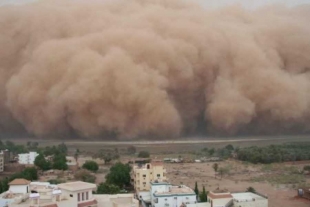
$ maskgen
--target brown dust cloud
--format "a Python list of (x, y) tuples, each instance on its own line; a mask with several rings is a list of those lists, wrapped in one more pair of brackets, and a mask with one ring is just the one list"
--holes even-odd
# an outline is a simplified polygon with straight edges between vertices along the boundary
[(269, 5), (251, 11), (237, 5), (214, 9), (209, 9), (188, 1), (174, 0), (119, 0), (109, 1), (89, 0), (43, 0), (31, 4), (0, 7), (0, 134), (24, 133), (38, 137), (73, 135), (85, 138), (99, 137), (129, 139), (143, 137), (154, 139), (161, 138), (175, 138), (194, 134), (217, 135), (295, 133), (310, 133), (310, 6), (306, 5), (289, 8), (281, 5)]

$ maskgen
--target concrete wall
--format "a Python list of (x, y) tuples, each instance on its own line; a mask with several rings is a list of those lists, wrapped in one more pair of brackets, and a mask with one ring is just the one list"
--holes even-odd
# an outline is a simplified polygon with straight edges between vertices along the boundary
[(9, 187), (9, 191), (11, 191), (13, 193), (21, 193), (23, 194), (30, 193), (30, 186), (28, 185), (12, 185)]
[(31, 153), (18, 154), (18, 160), (19, 164), (29, 164), (33, 165), (34, 163), (35, 158), (38, 156), (37, 152), (29, 152)]
[(257, 199), (254, 201), (248, 201), (238, 202), (234, 201), (234, 206), (237, 207), (268, 207), (268, 200), (266, 199), (260, 199), (262, 200)]
[(183, 204), (181, 203), (188, 204), (192, 203), (192, 204), (196, 202), (196, 196), (194, 195), (185, 195), (183, 196), (180, 195), (176, 196), (169, 196), (159, 197), (153, 198), (156, 200), (157, 198), (157, 204), (155, 201), (153, 205), (156, 207), (171, 207), (180, 206)]

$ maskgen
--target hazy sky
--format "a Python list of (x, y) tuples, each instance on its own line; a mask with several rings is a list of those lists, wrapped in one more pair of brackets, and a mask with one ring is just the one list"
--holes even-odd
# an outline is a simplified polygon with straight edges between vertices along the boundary
[[(300, 4), (310, 4), (310, 0), (258, 0), (210, 0), (194, 0), (200, 2), (205, 6), (213, 8), (216, 8), (225, 5), (237, 4), (241, 4), (246, 7), (251, 8), (259, 7), (263, 5), (279, 3), (284, 4), (288, 6), (292, 6)], [(39, 0), (0, 0), (0, 5), (13, 4), (22, 4), (37, 1)]]

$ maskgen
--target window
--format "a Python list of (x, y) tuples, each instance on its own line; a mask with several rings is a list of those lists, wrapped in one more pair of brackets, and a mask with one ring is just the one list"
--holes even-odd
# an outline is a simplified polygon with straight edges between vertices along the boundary
[(82, 194), (82, 201), (84, 201), (84, 191)]
[(78, 203), (80, 200), (80, 193), (78, 193)]
[(86, 200), (90, 199), (89, 198), (89, 192), (86, 192)]
[(157, 177), (160, 177), (160, 174), (157, 174)]
[(73, 197), (72, 193), (71, 195), (70, 193), (70, 197)]
[(143, 177), (145, 178), (146, 176), (144, 173)]
[(146, 182), (143, 182), (144, 185), (146, 185)]

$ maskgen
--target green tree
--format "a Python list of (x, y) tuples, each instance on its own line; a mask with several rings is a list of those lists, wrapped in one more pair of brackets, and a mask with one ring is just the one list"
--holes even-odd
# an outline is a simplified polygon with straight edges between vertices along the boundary
[(198, 195), (199, 197), (199, 191), (197, 183), (197, 180), (195, 183), (195, 187), (194, 191), (197, 197)]
[(119, 163), (114, 164), (110, 169), (110, 171), (106, 176), (106, 182), (109, 184), (113, 184), (118, 186), (122, 189), (124, 185), (129, 186), (130, 184), (130, 173), (131, 169), (129, 165), (118, 162)]
[(225, 149), (230, 150), (228, 151), (233, 151), (234, 149), (234, 147), (230, 144), (226, 146)]
[(113, 184), (101, 183), (98, 185), (97, 192), (95, 193), (100, 194), (116, 194), (120, 193), (120, 189), (119, 186)]
[(251, 186), (247, 188), (246, 191), (247, 192), (257, 193), (256, 192), (256, 190), (252, 187)]
[(92, 161), (87, 161), (83, 164), (82, 168), (86, 169), (93, 172), (97, 172), (99, 168), (98, 164), (96, 163), (98, 162)]
[(7, 149), (11, 151), (13, 151), (15, 146), (15, 144), (11, 141), (7, 140), (5, 143)]
[(68, 152), (67, 146), (63, 143), (62, 143), (58, 145), (58, 149), (60, 152), (61, 153), (65, 155), (67, 155), (67, 150)]
[(9, 184), (8, 186), (9, 181), (8, 177), (5, 177), (1, 182), (1, 186), (2, 192), (4, 192), (8, 190), (9, 188)]
[(42, 170), (45, 171), (51, 169), (51, 163), (45, 159), (44, 155), (43, 154), (39, 154), (35, 159), (34, 164)]
[(306, 165), (308, 166), (304, 166), (303, 169), (306, 171), (310, 171), (310, 165)]
[(114, 159), (119, 159), (119, 157), (118, 150), (105, 149), (101, 149), (94, 157), (97, 157), (104, 160), (106, 164), (107, 163), (108, 163)]
[(76, 151), (74, 155), (74, 157), (77, 163), (78, 159), (78, 158), (80, 154), (80, 150), (78, 149), (76, 149)]
[(37, 180), (38, 178), (38, 173), (36, 168), (34, 167), (29, 167), (25, 168), (22, 172), (23, 178), (24, 178), (28, 180)]
[(67, 170), (68, 168), (68, 166), (66, 162), (67, 162), (66, 160), (66, 156), (63, 154), (56, 154), (58, 155), (54, 155), (53, 162), (53, 169), (63, 170)]
[(203, 186), (203, 190), (200, 195), (199, 198), (200, 196), (200, 202), (207, 202), (207, 194), (205, 188), (205, 186)]
[(138, 155), (139, 158), (149, 158), (150, 157), (150, 153), (146, 151), (140, 151)]
[(218, 163), (214, 163), (212, 166), (215, 172), (215, 176), (217, 171), (218, 171), (218, 166), (219, 168)]
[(77, 171), (74, 176), (76, 180), (80, 180), (84, 182), (86, 182), (95, 183), (96, 179), (96, 175), (95, 177), (94, 175), (90, 173), (91, 172), (85, 169), (80, 169), (82, 170)]
[(215, 153), (215, 149), (213, 148), (212, 147), (209, 151), (209, 153), (211, 156)]
[(23, 170), (23, 171), (16, 173), (11, 176), (10, 175), (9, 181), (11, 181), (17, 178), (23, 178), (27, 180), (34, 181), (32, 180), (36, 180), (38, 179), (38, 175), (37, 170), (35, 167), (28, 167)]

